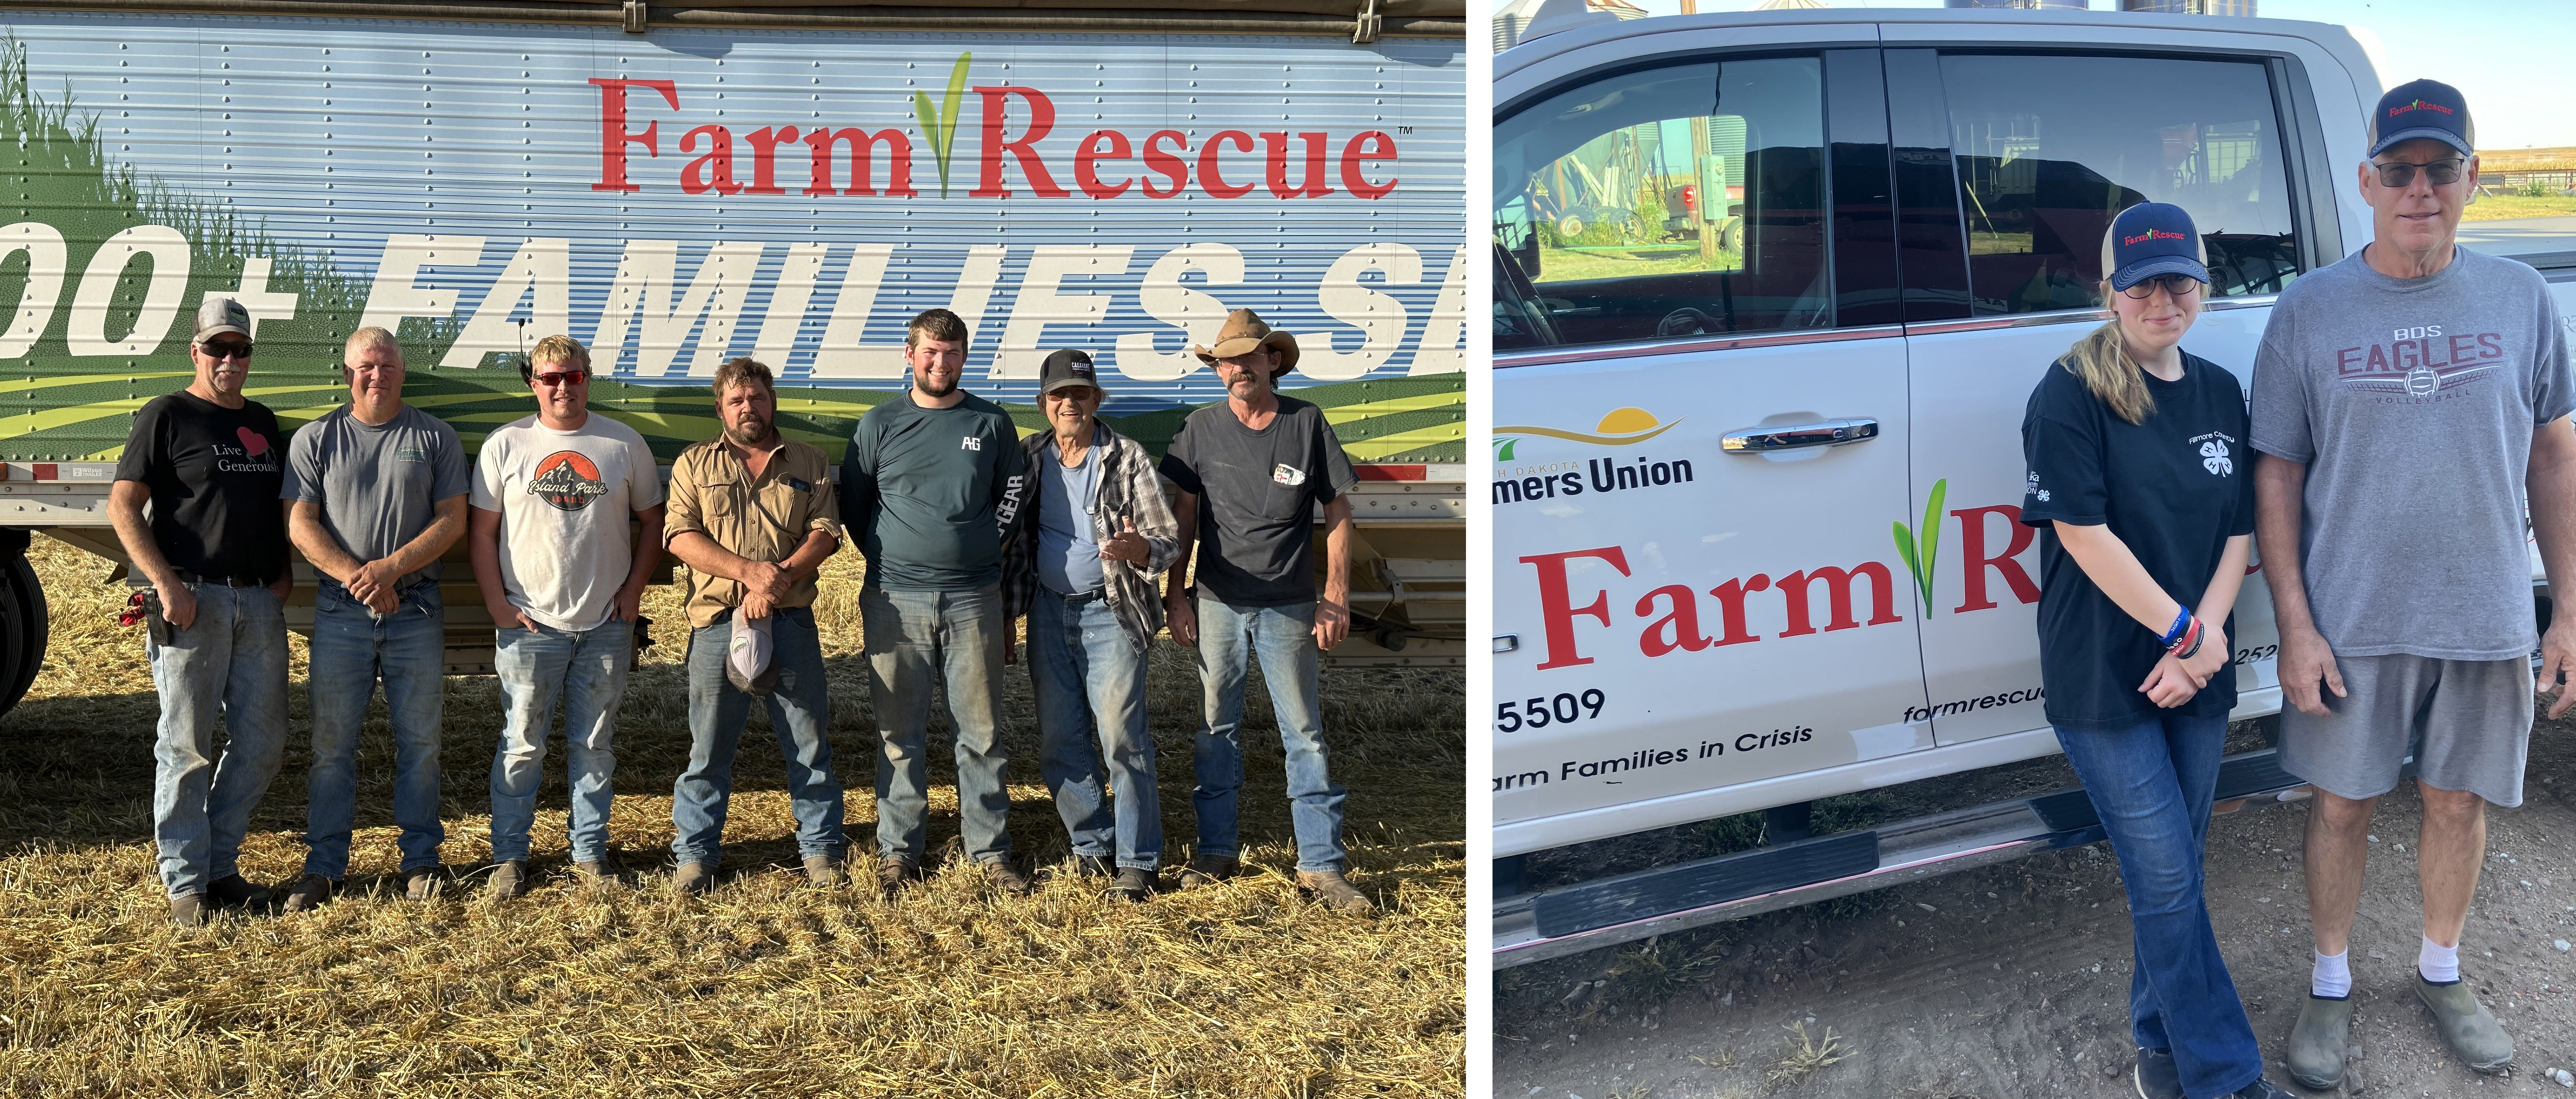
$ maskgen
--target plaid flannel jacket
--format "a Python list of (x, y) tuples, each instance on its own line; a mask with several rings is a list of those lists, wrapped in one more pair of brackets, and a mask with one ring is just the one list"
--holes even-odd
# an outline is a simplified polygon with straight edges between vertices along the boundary
[[(1107, 601), (1136, 652), (1144, 652), (1152, 636), (1163, 627), (1163, 604), (1151, 580), (1171, 567), (1179, 552), (1178, 526), (1164, 495), (1155, 464), (1141, 445), (1099, 424), (1096, 447), (1101, 452), (1101, 476), (1091, 517), (1094, 541), (1106, 545), (1129, 519), (1149, 548), (1143, 569), (1118, 561), (1103, 560)], [(1059, 464), (1053, 433), (1042, 429), (1021, 439), (1030, 486), (1003, 550), (1003, 587), (1006, 617), (1016, 618), (1031, 611), (1040, 592), (1036, 563), (1040, 494), (1049, 490), (1048, 466)]]

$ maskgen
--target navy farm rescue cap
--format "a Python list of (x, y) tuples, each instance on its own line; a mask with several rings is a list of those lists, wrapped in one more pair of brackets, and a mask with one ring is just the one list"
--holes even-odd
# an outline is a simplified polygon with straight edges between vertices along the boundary
[(2370, 119), (2367, 155), (2375, 157), (2397, 143), (2417, 138), (2431, 138), (2442, 141), (2467, 156), (2475, 156), (2474, 127), (2463, 96), (2456, 88), (2428, 79), (2409, 82), (2387, 92), (2379, 101)]
[(1070, 386), (1080, 386), (1099, 389), (1093, 361), (1085, 351), (1064, 349), (1050, 353), (1041, 366), (1040, 394), (1049, 393)]
[(2186, 211), (2172, 204), (2151, 202), (2134, 205), (2117, 214), (2105, 239), (2103, 270), (2108, 271), (2114, 291), (2123, 291), (2145, 279), (2168, 274), (2185, 274), (2203, 283), (2210, 283), (2203, 242)]

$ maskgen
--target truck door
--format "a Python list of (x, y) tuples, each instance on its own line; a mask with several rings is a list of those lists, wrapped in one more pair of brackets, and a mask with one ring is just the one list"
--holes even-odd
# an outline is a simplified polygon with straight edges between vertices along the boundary
[[(1908, 437), (1902, 331), (1887, 313), (1893, 264), (1838, 275), (1840, 248), (1854, 238), (1886, 248), (1885, 130), (1873, 50), (1773, 51), (1638, 68), (1633, 60), (1498, 110), (1493, 185), (1497, 368), (1493, 466), (1496, 854), (1507, 854), (1762, 806), (1761, 781), (1930, 747), (1915, 628), (1921, 608), (1887, 526), (1906, 506)], [(1854, 141), (1879, 158), (1874, 188), (1862, 171), (1853, 214), (1845, 216), (1842, 155)], [(1845, 74), (1867, 77), (1845, 96)]]
[[(1932, 722), (1942, 745), (2046, 728), (2036, 640), (2037, 531), (2019, 523), (2025, 471), (2019, 432), (2028, 395), (2055, 359), (2105, 319), (2098, 294), (2103, 235), (2116, 212), (2143, 200), (2181, 205), (2204, 235), (2214, 286), (2183, 346), (2247, 380), (2273, 296), (2318, 258), (2288, 166), (2304, 147), (2274, 91), (2287, 84), (2276, 60), (2208, 55), (2187, 58), (2104, 52), (2007, 52), (1924, 48), (1886, 50), (1902, 205), (1911, 224), (1955, 223), (1955, 236), (1906, 251), (1907, 291), (1924, 290), (1906, 326), (1911, 365), (1913, 522), (1939, 535), (1922, 555), (1931, 606), (1921, 621)], [(2275, 685), (2270, 600), (2257, 570), (2236, 609), (2241, 691), (2250, 696)], [(2208, 457), (2245, 473), (2255, 456), (2246, 440), (2232, 440)], [(2141, 89), (2141, 95), (2060, 94), (2064, 89)]]

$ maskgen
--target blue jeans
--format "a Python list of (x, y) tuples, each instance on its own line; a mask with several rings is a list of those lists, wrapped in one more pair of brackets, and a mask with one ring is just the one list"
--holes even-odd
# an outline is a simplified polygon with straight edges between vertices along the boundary
[(1197, 600), (1198, 658), (1204, 691), (1204, 722), (1195, 744), (1197, 855), (1238, 859), (1237, 803), (1244, 772), (1239, 738), (1249, 657), (1257, 652), (1285, 751), (1286, 784), (1298, 848), (1298, 870), (1305, 872), (1342, 871), (1347, 864), (1343, 834), (1345, 790), (1330, 781), (1322, 736), (1319, 691), (1319, 650), (1312, 636), (1314, 602), (1283, 606), (1233, 606), (1202, 591)]
[[(1155, 748), (1147, 730), (1144, 700), (1146, 665), (1100, 591), (1071, 597), (1040, 589), (1031, 612), (1028, 639), (1028, 665), (1039, 713), (1041, 751), (1040, 768), (1077, 855), (1107, 857), (1114, 851), (1119, 866), (1158, 870), (1163, 846), (1155, 774)], [(1103, 769), (1115, 798), (1114, 810), (1103, 788)]]
[[(196, 615), (187, 630), (172, 626), (168, 644), (147, 640), (147, 653), (159, 698), (153, 814), (160, 873), (169, 896), (203, 894), (211, 881), (236, 874), (238, 854), (252, 814), (278, 769), (287, 728), (287, 643), (281, 600), (265, 587), (233, 588), (218, 584), (195, 584)], [(219, 754), (213, 737), (220, 718), (227, 742)]]
[(2161, 716), (2120, 731), (2057, 729), (2057, 737), (2090, 797), (2113, 845), (2132, 916), (2134, 953), (2131, 1005), (2135, 1043), (2144, 1048), (2171, 1050), (2187, 1095), (2196, 1098), (2229, 1095), (2260, 1077), (2262, 1065), (2258, 1044), (2218, 947), (2203, 896), (2204, 847), (2226, 731), (2226, 719)]
[(871, 583), (863, 586), (861, 602), (870, 687), (881, 745), (875, 772), (879, 851), (883, 857), (919, 860), (926, 845), (927, 788), (926, 731), (937, 680), (945, 678), (947, 706), (955, 729), (954, 751), (965, 854), (981, 863), (1008, 858), (1006, 756), (999, 739), (999, 670), (1002, 665), (1006, 623), (998, 584), (971, 591), (889, 590)]
[[(785, 766), (801, 857), (834, 856), (844, 843), (843, 790), (833, 771), (828, 737), (829, 699), (825, 668), (811, 610), (781, 607), (772, 613), (773, 665), (779, 673), (776, 685), (763, 701)], [(732, 631), (730, 614), (713, 625), (691, 631), (687, 663), (691, 749), (689, 764), (674, 785), (675, 856), (681, 862), (718, 865), (737, 749), (754, 697), (733, 687), (724, 668)]]
[(399, 594), (398, 609), (380, 619), (341, 585), (325, 578), (317, 590), (309, 666), (313, 757), (308, 779), (307, 857), (303, 872), (336, 880), (346, 876), (355, 809), (355, 756), (359, 729), (381, 678), (396, 750), (395, 819), (400, 828), (401, 871), (437, 867), (444, 831), (440, 819), (440, 753), (444, 663), (444, 612), (437, 582), (426, 580)]
[(634, 624), (613, 618), (586, 632), (563, 631), (539, 623), (536, 629), (498, 628), (495, 663), (507, 713), (491, 774), (493, 860), (497, 862), (527, 860), (537, 791), (543, 776), (543, 760), (559, 696), (563, 703), (570, 793), (569, 836), (572, 857), (579, 862), (603, 861), (608, 853), (608, 825), (615, 758), (611, 739), (633, 654)]

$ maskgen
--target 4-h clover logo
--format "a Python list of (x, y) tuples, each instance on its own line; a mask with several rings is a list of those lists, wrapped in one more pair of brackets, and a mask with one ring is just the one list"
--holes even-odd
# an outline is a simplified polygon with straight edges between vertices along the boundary
[(2214, 438), (2204, 442), (2200, 448), (2204, 466), (2212, 475), (2225, 476), (2231, 473), (2233, 464), (2228, 449), (2223, 440)]

